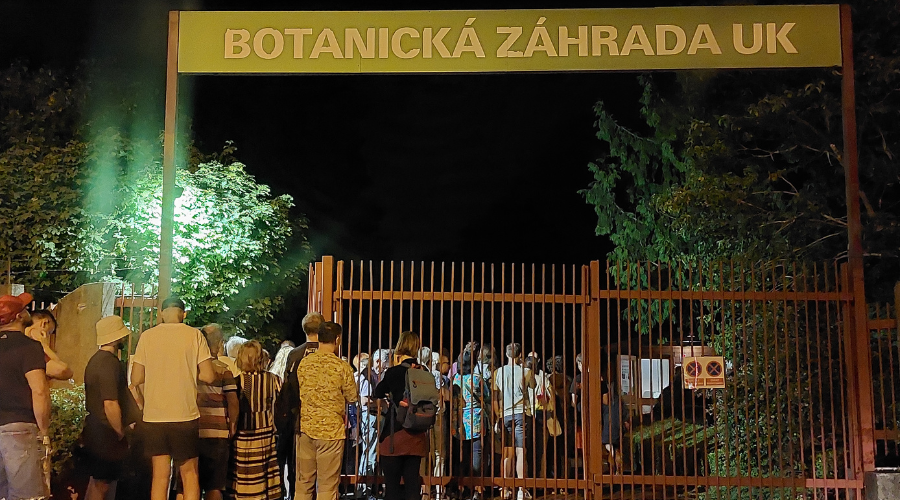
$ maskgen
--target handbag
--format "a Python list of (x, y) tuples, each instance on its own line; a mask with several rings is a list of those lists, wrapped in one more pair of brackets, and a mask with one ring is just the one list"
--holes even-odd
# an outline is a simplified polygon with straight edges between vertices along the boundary
[(546, 425), (548, 433), (553, 437), (559, 437), (562, 433), (562, 427), (556, 417), (548, 417), (546, 420)]

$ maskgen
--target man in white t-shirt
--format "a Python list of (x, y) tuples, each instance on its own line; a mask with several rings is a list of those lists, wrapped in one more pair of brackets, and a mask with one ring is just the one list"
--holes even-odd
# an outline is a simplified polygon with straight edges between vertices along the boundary
[[(520, 344), (513, 342), (506, 347), (507, 364), (497, 369), (492, 376), (494, 415), (502, 415), (504, 428), (502, 473), (504, 477), (513, 477), (524, 478), (525, 464), (525, 444), (529, 441), (532, 411), (527, 391), (535, 387), (535, 382), (532, 371), (522, 366), (522, 350)], [(527, 498), (531, 495), (524, 489), (520, 489), (519, 498)]]
[(184, 302), (175, 296), (163, 301), (161, 308), (162, 323), (142, 333), (134, 355), (131, 382), (133, 386), (144, 386), (139, 394), (143, 409), (143, 429), (146, 453), (151, 457), (153, 470), (151, 500), (167, 500), (170, 471), (170, 461), (174, 461), (179, 468), (184, 490), (184, 500), (200, 500), (198, 469), (200, 412), (197, 403), (197, 380), (211, 384), (217, 379), (207, 342), (200, 331), (183, 323), (186, 314)]

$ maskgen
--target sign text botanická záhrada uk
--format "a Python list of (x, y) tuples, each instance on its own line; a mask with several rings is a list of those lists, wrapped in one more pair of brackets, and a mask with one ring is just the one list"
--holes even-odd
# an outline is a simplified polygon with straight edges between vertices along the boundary
[(579, 71), (764, 67), (819, 67), (840, 65), (839, 6), (821, 5), (817, 6), (712, 7), (638, 9), (586, 9), (564, 10), (341, 12), (182, 12), (180, 22), (179, 73), (278, 73)]

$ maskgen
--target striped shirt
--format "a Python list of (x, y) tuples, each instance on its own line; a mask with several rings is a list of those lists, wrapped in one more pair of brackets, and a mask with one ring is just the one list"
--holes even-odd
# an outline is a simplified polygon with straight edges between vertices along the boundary
[(226, 392), (237, 392), (237, 385), (231, 372), (225, 364), (218, 360), (212, 360), (213, 367), (220, 379), (211, 384), (198, 381), (198, 387), (197, 404), (200, 412), (199, 431), (200, 438), (229, 438), (229, 433)]
[(274, 401), (282, 386), (281, 378), (269, 372), (246, 372), (239, 375), (240, 387), (240, 392), (239, 396), (241, 413), (238, 426), (238, 430), (256, 430), (265, 428), (274, 427)]

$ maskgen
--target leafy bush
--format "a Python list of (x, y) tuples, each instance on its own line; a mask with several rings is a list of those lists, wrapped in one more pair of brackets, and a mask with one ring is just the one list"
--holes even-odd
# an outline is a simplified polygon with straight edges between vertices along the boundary
[[(86, 283), (104, 281), (149, 284), (158, 282), (162, 182), (162, 144), (155, 128), (163, 124), (146, 120), (146, 108), (135, 103), (147, 102), (126, 85), (103, 97), (84, 72), (73, 75), (14, 66), (0, 70), (0, 177), (9, 181), (0, 185), (0, 251), (7, 259), (13, 279), (44, 296), (58, 295)], [(274, 194), (268, 186), (259, 183), (233, 155), (236, 148), (229, 142), (222, 151), (207, 156), (192, 146), (188, 129), (178, 137), (176, 216), (173, 253), (174, 263), (172, 292), (183, 297), (192, 310), (187, 322), (198, 324), (215, 321), (263, 341), (285, 336), (283, 332), (260, 335), (292, 296), (305, 293), (304, 278), (313, 254), (306, 236), (307, 220), (293, 211), (294, 203), (290, 196)], [(89, 109), (86, 103), (93, 99), (113, 103)], [(138, 295), (155, 293), (151, 286), (134, 291)], [(147, 123), (141, 127), (130, 127), (135, 123)]]
[(69, 466), (80, 437), (83, 428), (86, 415), (84, 385), (71, 388), (57, 388), (51, 389), (51, 407), (50, 432), (52, 451), (52, 461), (53, 473), (59, 474)]

